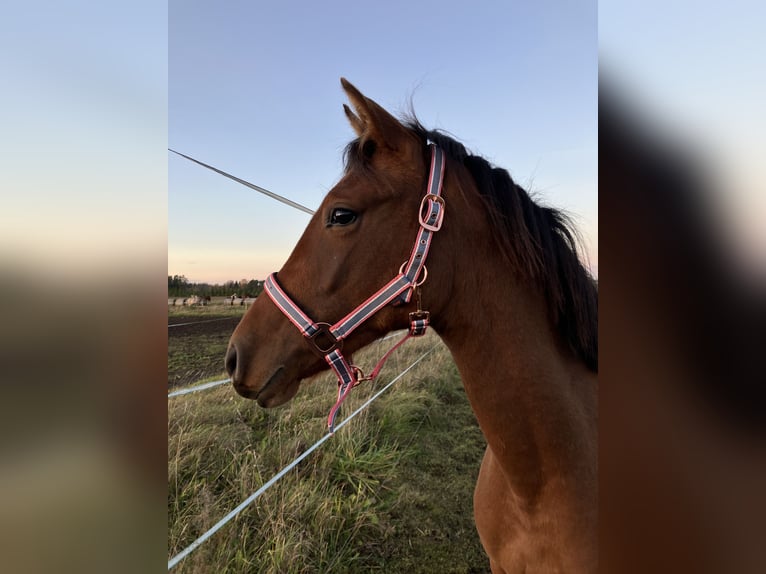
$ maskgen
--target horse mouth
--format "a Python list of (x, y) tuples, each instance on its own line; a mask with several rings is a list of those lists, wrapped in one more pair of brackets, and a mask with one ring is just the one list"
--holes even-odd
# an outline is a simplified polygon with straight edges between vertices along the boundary
[(259, 405), (264, 408), (268, 408), (278, 406), (288, 401), (297, 393), (300, 381), (298, 380), (291, 381), (287, 379), (284, 366), (279, 366), (273, 373), (262, 387), (257, 391), (248, 391), (246, 397), (252, 399), (256, 400)]

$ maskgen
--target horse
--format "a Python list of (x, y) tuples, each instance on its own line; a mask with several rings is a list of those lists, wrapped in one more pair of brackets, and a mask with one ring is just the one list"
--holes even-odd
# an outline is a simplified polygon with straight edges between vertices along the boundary
[(266, 297), (257, 298), (231, 336), (224, 361), (236, 392), (268, 409), (294, 398), (302, 380), (330, 367), (339, 375), (339, 396), (358, 382), (350, 355), (391, 331), (430, 325), (445, 343), (457, 365), (468, 398), (487, 443), (474, 493), (474, 518), (493, 574), (525, 572), (594, 572), (597, 567), (597, 392), (598, 386), (597, 287), (578, 257), (576, 232), (561, 211), (537, 205), (504, 169), (495, 167), (445, 133), (425, 129), (414, 116), (400, 121), (342, 77), (340, 82), (354, 110), (344, 104), (344, 112), (357, 137), (345, 148), (343, 176), (326, 196), (282, 268), (265, 282)]

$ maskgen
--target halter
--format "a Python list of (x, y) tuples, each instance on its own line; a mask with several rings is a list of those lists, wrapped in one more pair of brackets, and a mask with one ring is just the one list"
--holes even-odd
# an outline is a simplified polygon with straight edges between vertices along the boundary
[[(429, 144), (432, 154), (427, 192), (421, 202), (418, 217), (420, 226), (410, 258), (401, 265), (398, 275), (337, 323), (313, 322), (284, 291), (277, 281), (275, 272), (266, 279), (264, 286), (265, 291), (278, 308), (300, 331), (313, 351), (326, 360), (338, 378), (338, 394), (336, 402), (328, 415), (328, 429), (333, 434), (336, 415), (340, 406), (353, 388), (362, 382), (374, 380), (390, 355), (410, 337), (424, 335), (430, 322), (430, 312), (421, 310), (420, 287), (428, 277), (425, 264), (433, 234), (441, 228), (445, 210), (445, 202), (441, 194), (445, 164), (443, 151), (434, 144)], [(413, 292), (417, 293), (417, 311), (409, 314), (410, 324), (407, 334), (382, 357), (370, 375), (365, 376), (359, 368), (348, 363), (342, 353), (343, 341), (357, 328), (388, 304), (408, 303), (412, 299)]]

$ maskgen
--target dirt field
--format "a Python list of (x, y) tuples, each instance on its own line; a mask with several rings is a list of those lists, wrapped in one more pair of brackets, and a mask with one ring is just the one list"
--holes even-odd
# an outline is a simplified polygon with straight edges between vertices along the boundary
[(244, 309), (230, 309), (206, 307), (196, 311), (179, 309), (177, 313), (169, 311), (168, 324), (168, 388), (187, 385), (211, 377), (227, 378), (224, 368), (224, 357), (229, 339), (244, 313)]

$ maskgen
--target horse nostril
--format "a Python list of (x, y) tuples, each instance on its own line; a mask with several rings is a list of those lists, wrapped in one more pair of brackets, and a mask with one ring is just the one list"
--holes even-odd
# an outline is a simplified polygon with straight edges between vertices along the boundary
[(225, 366), (226, 370), (233, 380), (237, 365), (237, 353), (235, 345), (230, 345), (227, 351), (225, 358)]

